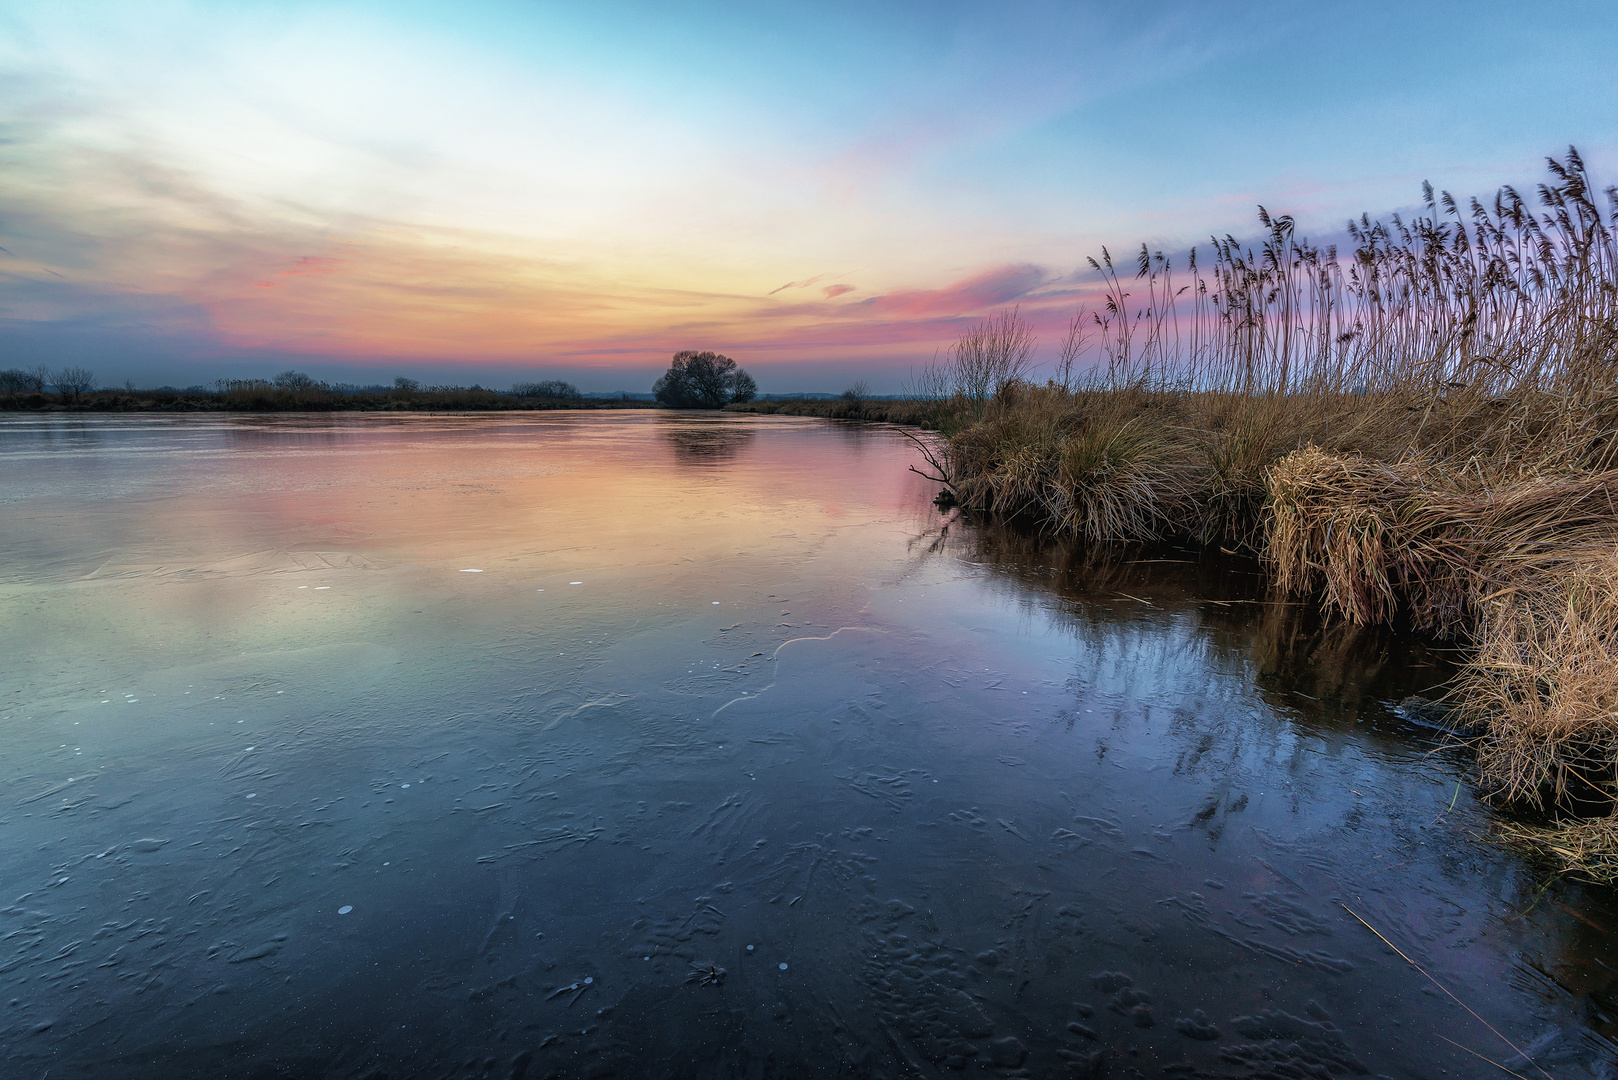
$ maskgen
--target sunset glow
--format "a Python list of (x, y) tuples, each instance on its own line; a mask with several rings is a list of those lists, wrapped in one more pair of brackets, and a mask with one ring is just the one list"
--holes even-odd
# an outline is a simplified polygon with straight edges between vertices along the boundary
[(1606, 4), (1539, 9), (1532, 27), (1503, 5), (1332, 6), (1164, 4), (1141, 16), (1094, 4), (811, 6), (465, 4), (49, 3), (14, 0), (0, 17), (0, 366), (88, 362), (104, 380), (177, 383), (302, 367), (325, 378), (503, 379), (557, 371), (592, 389), (644, 389), (677, 348), (718, 348), (747, 364), (766, 391), (835, 390), (857, 375), (888, 391), (975, 318), (1018, 304), (1052, 354), (1063, 323), (1093, 286), (1084, 257), (1151, 246), (1177, 252), (1215, 232), (1250, 233), (1255, 204), (1294, 214), (1312, 235), (1332, 234), (1348, 216), (1411, 205), (1424, 178), (1461, 194), (1534, 180), (1543, 157), (1575, 142), (1604, 183), (1616, 178), (1618, 20)]

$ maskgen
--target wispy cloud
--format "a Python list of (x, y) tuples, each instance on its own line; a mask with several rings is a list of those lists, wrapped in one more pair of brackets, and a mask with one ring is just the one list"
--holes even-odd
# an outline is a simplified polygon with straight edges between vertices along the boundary
[(770, 291), (767, 295), (773, 296), (787, 289), (797, 289), (804, 288), (824, 279), (828, 275), (824, 274), (820, 274), (800, 281), (789, 282), (778, 287)]

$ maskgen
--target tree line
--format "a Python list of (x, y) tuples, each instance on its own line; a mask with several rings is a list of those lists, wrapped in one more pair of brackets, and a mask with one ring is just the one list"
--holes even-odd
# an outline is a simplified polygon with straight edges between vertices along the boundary
[[(271, 378), (220, 379), (212, 387), (194, 386), (180, 392), (169, 386), (159, 389), (174, 394), (231, 399), (251, 396), (263, 406), (271, 397), (305, 402), (317, 397), (382, 395), (401, 400), (478, 393), (560, 404), (583, 401), (583, 395), (576, 385), (561, 379), (515, 382), (507, 392), (477, 386), (425, 386), (418, 380), (402, 376), (394, 379), (392, 385), (359, 386), (325, 383), (304, 372), (289, 369)], [(675, 353), (668, 371), (654, 382), (653, 393), (659, 405), (679, 409), (718, 409), (733, 403), (751, 402), (758, 394), (757, 381), (731, 357), (714, 352), (685, 350)], [(95, 373), (86, 367), (70, 366), (54, 369), (39, 367), (0, 369), (0, 397), (25, 398), (52, 391), (66, 401), (74, 403), (97, 389)], [(131, 381), (124, 388), (128, 394), (139, 394)]]
[(53, 370), (42, 365), (27, 369), (15, 368), (0, 370), (0, 394), (22, 395), (43, 393), (48, 385), (64, 397), (75, 399), (95, 388), (95, 374), (89, 369), (77, 366), (69, 366)]

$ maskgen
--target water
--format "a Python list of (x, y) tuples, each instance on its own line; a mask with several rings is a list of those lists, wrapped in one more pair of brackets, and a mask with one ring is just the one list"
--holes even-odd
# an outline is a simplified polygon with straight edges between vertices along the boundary
[[(939, 515), (898, 434), (797, 419), (636, 414), (517, 417), (0, 418), (0, 904), (0, 1043), (6, 1076), (1200, 1076), (1504, 1076), (1478, 1054), (1525, 1076), (1611, 1077), (1615, 910), (1604, 898), (1546, 878), (1485, 836), (1491, 817), (1472, 799), (1465, 760), (1390, 708), (1447, 677), (1447, 654), (1384, 635), (1316, 626), (1304, 608), (1265, 603), (1251, 564), (1192, 552), (1072, 551)], [(1476, 1018), (1352, 916), (1350, 908), (1466, 1004)]]

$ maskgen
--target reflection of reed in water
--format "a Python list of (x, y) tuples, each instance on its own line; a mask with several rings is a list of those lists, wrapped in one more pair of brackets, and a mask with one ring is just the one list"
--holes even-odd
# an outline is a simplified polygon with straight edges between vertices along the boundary
[[(923, 558), (944, 553), (975, 563), (1011, 586), (1010, 593), (1029, 613), (1055, 619), (1099, 656), (1116, 654), (1121, 646), (1156, 657), (1147, 667), (1235, 675), (1251, 682), (1272, 708), (1332, 724), (1357, 722), (1369, 716), (1385, 720), (1400, 701), (1440, 697), (1458, 669), (1445, 654), (1384, 625), (1357, 625), (1323, 615), (1315, 604), (1291, 601), (1271, 588), (1258, 562), (1229, 554), (1168, 546), (1112, 545), (1056, 540), (1000, 523), (973, 520), (958, 514), (914, 540), (912, 550)], [(1440, 710), (1398, 709), (1400, 717), (1425, 722)]]
[(1276, 599), (1254, 607), (1245, 626), (1256, 671), (1256, 683), (1269, 703), (1334, 720), (1358, 722), (1368, 713), (1378, 713), (1398, 701), (1400, 718), (1430, 727), (1444, 724), (1448, 710), (1432, 701), (1443, 696), (1459, 668), (1449, 657), (1383, 626), (1363, 626), (1323, 617), (1313, 605)]
[(752, 441), (755, 433), (748, 424), (722, 421), (707, 422), (682, 420), (664, 428), (662, 434), (673, 450), (677, 461), (683, 464), (702, 465), (716, 465), (730, 462)]

